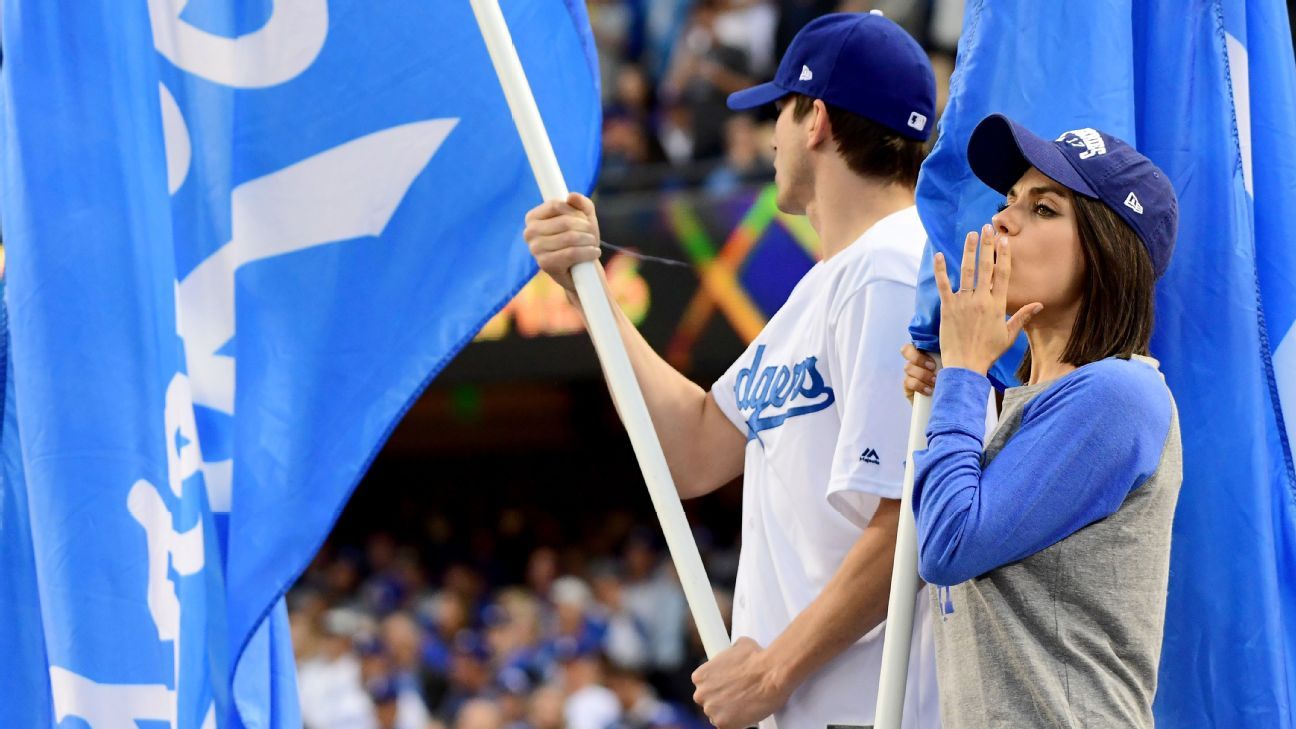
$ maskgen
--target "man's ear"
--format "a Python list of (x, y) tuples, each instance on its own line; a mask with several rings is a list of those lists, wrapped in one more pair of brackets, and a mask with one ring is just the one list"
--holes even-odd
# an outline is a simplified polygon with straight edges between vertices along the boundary
[(821, 99), (814, 99), (813, 104), (813, 109), (810, 115), (811, 121), (807, 136), (807, 149), (813, 150), (826, 143), (831, 142), (832, 138), (831, 122), (826, 105)]

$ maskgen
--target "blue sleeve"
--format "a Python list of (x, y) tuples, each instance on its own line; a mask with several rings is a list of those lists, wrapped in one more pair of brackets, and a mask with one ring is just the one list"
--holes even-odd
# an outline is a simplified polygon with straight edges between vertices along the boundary
[(1082, 528), (1115, 512), (1130, 493), (1157, 469), (1171, 423), (1171, 398), (1157, 370), (1141, 362), (1112, 359), (1094, 363), (1074, 372), (1040, 394), (1024, 408), (1020, 426), (986, 468), (982, 469), (982, 432), (990, 384), (985, 377), (966, 369), (950, 368), (939, 372), (927, 435), (929, 448), (916, 454), (913, 499), (919, 545), (919, 572), (928, 583), (945, 586), (957, 584), (1045, 549)]

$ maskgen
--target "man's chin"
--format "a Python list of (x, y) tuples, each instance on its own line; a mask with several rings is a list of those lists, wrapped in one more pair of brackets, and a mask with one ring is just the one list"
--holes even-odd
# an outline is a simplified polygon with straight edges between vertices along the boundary
[(780, 212), (792, 215), (802, 215), (806, 214), (805, 204), (801, 202), (791, 199), (782, 189), (778, 189), (776, 196), (776, 206)]

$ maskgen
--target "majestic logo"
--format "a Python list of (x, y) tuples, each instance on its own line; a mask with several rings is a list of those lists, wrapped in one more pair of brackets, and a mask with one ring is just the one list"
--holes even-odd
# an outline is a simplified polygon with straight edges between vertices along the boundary
[(1132, 210), (1137, 214), (1143, 214), (1143, 207), (1134, 192), (1130, 192), (1124, 202), (1124, 205)]
[(927, 121), (927, 116), (915, 111), (910, 114), (907, 125), (916, 130), (921, 131), (925, 128)]
[(806, 65), (803, 65), (798, 81), (807, 81), (812, 80), (814, 75), (810, 68)]
[(868, 448), (863, 451), (859, 458), (859, 461), (876, 465), (880, 465), (880, 459), (878, 454), (874, 448)]
[(1063, 142), (1075, 148), (1081, 148), (1085, 150), (1079, 154), (1079, 159), (1088, 159), (1094, 156), (1106, 154), (1105, 142), (1099, 132), (1091, 127), (1066, 132), (1059, 136), (1056, 141)]
[(762, 361), (766, 347), (762, 345), (757, 348), (751, 367), (741, 369), (734, 384), (734, 392), (740, 411), (747, 414), (748, 440), (756, 439), (759, 432), (779, 427), (788, 419), (817, 412), (830, 406), (836, 400), (832, 388), (827, 386), (817, 367), (817, 357), (810, 356), (790, 367), (786, 365), (770, 365), (762, 368)]

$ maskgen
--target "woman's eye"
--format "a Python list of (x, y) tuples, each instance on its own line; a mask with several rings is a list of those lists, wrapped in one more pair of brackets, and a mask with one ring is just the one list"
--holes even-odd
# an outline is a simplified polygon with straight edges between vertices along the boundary
[(1007, 209), (1009, 203), (1005, 202), (1000, 202), (997, 206), (996, 212), (1002, 212)]
[(1037, 215), (1044, 217), (1052, 217), (1056, 215), (1056, 212), (1045, 204), (1040, 203), (1036, 205), (1034, 209)]

